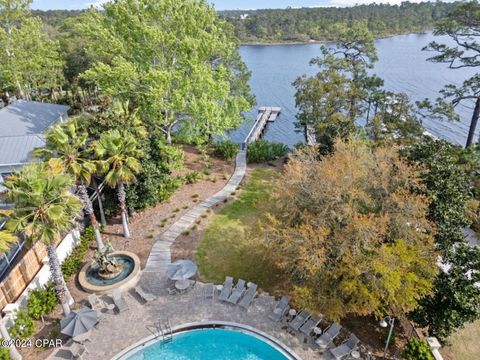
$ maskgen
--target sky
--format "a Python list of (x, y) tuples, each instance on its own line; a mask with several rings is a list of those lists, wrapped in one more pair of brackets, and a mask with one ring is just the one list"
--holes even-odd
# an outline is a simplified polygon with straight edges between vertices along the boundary
[[(234, 9), (248, 9), (271, 8), (302, 7), (325, 6), (351, 6), (358, 4), (387, 2), (393, 4), (400, 4), (403, 0), (322, 0), (209, 0), (209, 2), (214, 3), (217, 10)], [(81, 9), (90, 7), (91, 5), (98, 6), (109, 0), (33, 0), (32, 8), (45, 10), (50, 9)], [(420, 0), (414, 0), (410, 2), (420, 2)]]

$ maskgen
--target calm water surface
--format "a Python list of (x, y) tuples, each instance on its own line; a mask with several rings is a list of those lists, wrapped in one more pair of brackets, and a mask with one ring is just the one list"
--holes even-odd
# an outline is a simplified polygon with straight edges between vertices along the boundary
[[(296, 111), (294, 96), (295, 90), (291, 84), (299, 76), (303, 74), (313, 75), (318, 68), (309, 66), (309, 61), (320, 54), (318, 44), (302, 45), (256, 46), (242, 46), (240, 52), (246, 64), (252, 72), (252, 77), (250, 83), (252, 90), (257, 99), (257, 106), (249, 115), (250, 120), (245, 123), (237, 130), (231, 133), (231, 138), (236, 141), (242, 141), (248, 133), (253, 119), (256, 114), (258, 106), (281, 106), (282, 114), (274, 123), (270, 124), (266, 134), (268, 140), (282, 142), (291, 146), (303, 140), (303, 134), (297, 133), (294, 124)], [(472, 69), (451, 70), (444, 64), (433, 64), (425, 60), (433, 54), (420, 50), (432, 40), (448, 44), (450, 39), (442, 37), (434, 37), (431, 33), (403, 35), (379, 40), (376, 43), (379, 59), (374, 70), (376, 74), (385, 80), (385, 89), (392, 91), (406, 93), (413, 101), (421, 100), (427, 97), (433, 99), (438, 96), (438, 91), (447, 83), (459, 84), (476, 72)], [(442, 122), (431, 120), (424, 120), (424, 127), (434, 135), (448, 140), (454, 143), (464, 144), (467, 136), (471, 110), (474, 104), (470, 103), (457, 108), (462, 118), (460, 122)]]

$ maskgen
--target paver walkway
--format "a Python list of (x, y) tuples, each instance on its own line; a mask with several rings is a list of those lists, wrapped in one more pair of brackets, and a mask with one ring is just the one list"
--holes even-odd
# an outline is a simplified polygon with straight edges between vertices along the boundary
[(154, 244), (148, 258), (140, 280), (140, 284), (156, 295), (159, 295), (166, 291), (165, 283), (166, 279), (165, 275), (167, 268), (171, 263), (171, 252), (170, 247), (174, 242), (184, 231), (189, 230), (202, 215), (206, 213), (209, 208), (229, 197), (231, 193), (235, 191), (241, 182), (245, 175), (246, 169), (246, 150), (242, 150), (237, 154), (235, 171), (223, 189), (212, 196), (202, 201), (182, 216), (165, 231)]

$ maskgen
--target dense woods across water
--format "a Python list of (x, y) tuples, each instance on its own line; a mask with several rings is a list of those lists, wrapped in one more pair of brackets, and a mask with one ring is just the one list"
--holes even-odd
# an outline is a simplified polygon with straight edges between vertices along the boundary
[(400, 5), (374, 4), (343, 8), (330, 7), (326, 8), (273, 9), (249, 11), (225, 11), (220, 14), (234, 25), (236, 34), (242, 42), (304, 42), (312, 40), (332, 40), (331, 30), (333, 25), (337, 23), (343, 23), (350, 24), (354, 21), (367, 21), (369, 30), (377, 37), (431, 29), (436, 21), (444, 17), (452, 8), (454, 4), (441, 2), (431, 3), (415, 3), (405, 2)]
[[(435, 22), (445, 17), (455, 4), (442, 2), (430, 3), (415, 3), (405, 2), (400, 5), (376, 4), (364, 5), (346, 8), (303, 8), (221, 11), (220, 15), (233, 25), (238, 38), (244, 43), (260, 42), (264, 43), (279, 42), (305, 42), (315, 40), (334, 40), (332, 36), (332, 28), (334, 24), (339, 23), (350, 24), (354, 21), (367, 20), (369, 30), (377, 37), (413, 32), (422, 31), (433, 28)], [(79, 10), (55, 10), (43, 11), (35, 10), (32, 15), (41, 17), (43, 22), (58, 29), (66, 18), (77, 16), (83, 12)]]

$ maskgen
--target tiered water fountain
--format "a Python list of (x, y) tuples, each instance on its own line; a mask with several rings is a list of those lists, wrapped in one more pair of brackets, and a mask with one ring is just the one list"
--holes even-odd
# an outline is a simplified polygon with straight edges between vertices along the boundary
[(78, 280), (82, 288), (87, 292), (101, 294), (108, 293), (115, 288), (120, 288), (124, 290), (135, 285), (139, 278), (140, 274), (140, 261), (137, 255), (127, 251), (114, 251), (111, 245), (109, 244), (102, 249), (95, 252), (94, 261), (84, 266), (79, 273)]

